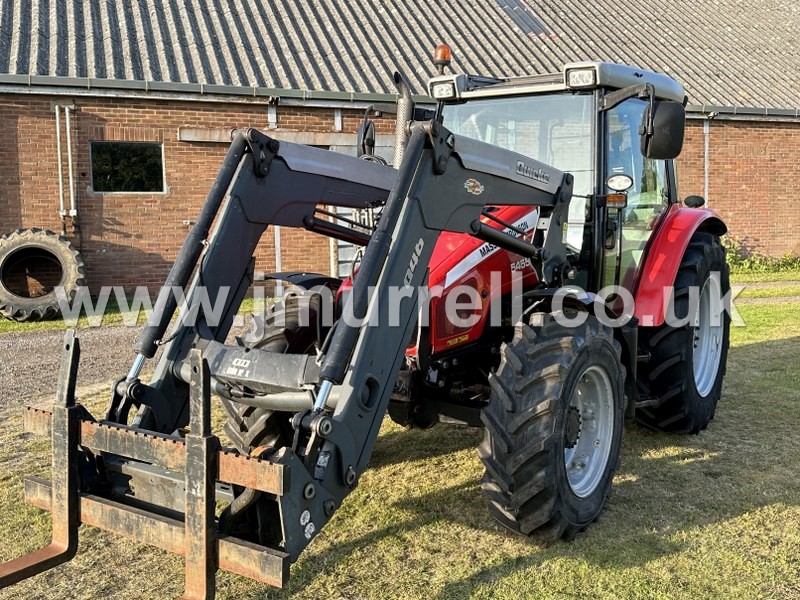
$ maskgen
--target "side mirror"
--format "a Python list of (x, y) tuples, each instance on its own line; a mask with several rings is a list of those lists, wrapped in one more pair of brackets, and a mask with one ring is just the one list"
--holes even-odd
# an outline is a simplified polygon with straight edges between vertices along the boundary
[(358, 129), (357, 136), (357, 156), (360, 157), (366, 155), (373, 156), (375, 152), (375, 129), (374, 122), (368, 118), (369, 113), (373, 108), (371, 105), (366, 111), (363, 119)]
[(683, 145), (685, 125), (685, 109), (681, 103), (668, 100), (653, 100), (652, 121), (652, 128), (648, 127), (649, 110), (645, 112), (641, 138), (641, 152), (645, 157), (658, 160), (675, 159), (680, 153)]

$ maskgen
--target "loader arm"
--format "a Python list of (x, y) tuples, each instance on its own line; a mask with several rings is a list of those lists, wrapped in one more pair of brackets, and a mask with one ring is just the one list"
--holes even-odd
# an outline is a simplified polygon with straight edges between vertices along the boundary
[[(186, 302), (169, 335), (167, 329), (178, 304), (166, 288), (137, 344), (138, 356), (128, 376), (115, 383), (107, 419), (97, 422), (82, 409), (71, 418), (52, 418), (41, 411), (28, 411), (26, 426), (70, 448), (54, 457), (54, 471), (60, 472), (79, 461), (96, 467), (96, 480), (82, 469), (80, 487), (52, 488), (40, 480), (25, 482), (29, 501), (43, 508), (71, 506), (68, 516), (54, 512), (54, 528), (77, 527), (78, 519), (186, 555), (187, 597), (213, 597), (214, 572), (220, 567), (279, 586), (287, 579), (289, 566), (325, 525), (366, 469), (417, 317), (420, 295), (426, 289), (428, 261), (440, 232), (462, 232), (532, 258), (545, 285), (559, 285), (569, 266), (561, 235), (572, 191), (572, 176), (507, 150), (451, 134), (436, 121), (413, 124), (400, 170), (293, 144), (278, 142), (257, 131), (238, 132), (200, 216), (182, 248), (165, 286), (186, 289)], [(223, 344), (240, 303), (253, 278), (252, 255), (268, 225), (313, 228), (313, 211), (320, 204), (358, 208), (384, 205), (378, 225), (367, 245), (359, 273), (324, 354), (317, 357), (278, 354)], [(261, 390), (260, 400), (277, 410), (295, 412), (293, 444), (255, 458), (225, 452), (209, 429), (211, 392), (226, 395), (237, 383)], [(231, 500), (230, 488), (214, 486), (214, 479), (270, 495), (278, 505), (282, 546), (269, 548), (217, 532), (213, 497)], [(479, 218), (486, 205), (538, 205), (539, 219), (530, 243), (486, 226)], [(0, 570), (0, 587), (53, 566), (35, 557)], [(138, 380), (143, 363), (164, 346), (150, 384)], [(215, 314), (203, 302), (204, 294), (217, 301), (224, 294), (224, 309)], [(76, 371), (68, 368), (62, 376), (61, 387), (74, 390)], [(135, 406), (139, 412), (128, 426), (128, 411)], [(308, 401), (298, 413), (297, 396)], [(189, 425), (190, 433), (183, 438), (179, 429)]]
[[(187, 295), (189, 307), (195, 306), (201, 284), (212, 297), (226, 285), (235, 292), (218, 326), (207, 325), (201, 308), (194, 326), (178, 324), (176, 337), (168, 343), (146, 394), (153, 397), (140, 413), (138, 423), (152, 425), (151, 412), (169, 414), (167, 433), (188, 422), (189, 351), (194, 347), (205, 350), (217, 391), (238, 379), (229, 369), (233, 361), (250, 361), (239, 382), (252, 388), (254, 380), (282, 390), (310, 390), (308, 410), (294, 419), (302, 443), (281, 458), (289, 468), (294, 492), (279, 497), (285, 548), (294, 561), (310, 540), (299, 517), (307, 509), (315, 532), (319, 532), (367, 467), (407, 345), (416, 325), (420, 292), (427, 282), (427, 265), (440, 232), (446, 231), (471, 234), (535, 259), (543, 282), (553, 284), (569, 265), (561, 238), (572, 189), (572, 176), (508, 150), (447, 132), (438, 122), (415, 123), (399, 171), (361, 160), (354, 171), (352, 159), (281, 142), (266, 168), (258, 162), (258, 148), (275, 146), (275, 141), (251, 129), (246, 136), (252, 150), (244, 154), (227, 190), (228, 199)], [(268, 224), (301, 227), (318, 204), (357, 207), (385, 204), (377, 228), (369, 241), (342, 319), (338, 320), (328, 351), (321, 361), (303, 355), (278, 355), (222, 345), (245, 290), (252, 282), (251, 255)], [(481, 210), (492, 204), (539, 206), (541, 224), (531, 244), (481, 224)], [(151, 343), (152, 333), (144, 331), (137, 347)], [(316, 487), (313, 500), (302, 497), (309, 484)], [(191, 308), (181, 314), (195, 315)], [(165, 410), (164, 399), (172, 400)]]

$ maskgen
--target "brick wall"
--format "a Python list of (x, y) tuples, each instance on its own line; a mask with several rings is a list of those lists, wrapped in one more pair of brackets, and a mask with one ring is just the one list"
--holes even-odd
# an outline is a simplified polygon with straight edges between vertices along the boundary
[[(800, 123), (778, 123), (731, 121), (716, 119), (709, 123), (709, 192), (708, 205), (719, 212), (729, 227), (730, 235), (745, 243), (748, 249), (779, 257), (786, 253), (800, 254), (800, 178), (797, 166), (800, 156)], [(681, 197), (704, 194), (704, 145), (702, 121), (690, 120), (688, 124), (684, 149), (679, 160), (679, 181)]]
[[(226, 143), (177, 141), (179, 126), (210, 128), (268, 127), (266, 105), (185, 102), (151, 99), (120, 99), (76, 98), (73, 116), (73, 160), (79, 213), (79, 228), (69, 232), (78, 242), (87, 266), (89, 284), (94, 292), (102, 285), (160, 286), (187, 232), (185, 221), (194, 221), (227, 150)], [(60, 231), (54, 103), (68, 104), (72, 98), (0, 94), (0, 125), (4, 132), (4, 143), (0, 148), (0, 234), (21, 227), (41, 227)], [(89, 144), (96, 140), (163, 142), (167, 192), (163, 194), (92, 193)], [(330, 272), (331, 258), (329, 239), (305, 231), (282, 228), (282, 268)], [(334, 126), (333, 109), (301, 109), (278, 106), (278, 138), (281, 131), (332, 132)], [(274, 232), (267, 230), (256, 257), (256, 270), (269, 271), (275, 270)], [(354, 134), (362, 116), (361, 111), (344, 111), (344, 129)], [(66, 145), (63, 141), (64, 182), (67, 186)], [(392, 130), (388, 120), (378, 127), (384, 133)], [(62, 140), (67, 139), (62, 112)]]
[[(112, 284), (128, 286), (161, 284), (188, 229), (182, 222), (194, 220), (228, 147), (224, 143), (178, 141), (177, 132), (180, 125), (205, 128), (267, 127), (267, 111), (265, 105), (182, 102), (159, 99), (120, 99), (76, 98), (73, 125), (74, 160), (80, 229), (74, 232), (87, 264), (89, 282), (94, 292), (102, 285)], [(796, 174), (796, 158), (800, 153), (800, 123), (757, 123), (716, 120), (710, 124), (710, 169), (709, 204), (725, 218), (734, 237), (745, 241), (754, 249), (774, 255), (800, 251), (800, 181)], [(72, 98), (0, 94), (0, 121), (5, 141), (0, 147), (0, 233), (33, 226), (59, 230), (54, 103), (68, 104)], [(89, 142), (94, 140), (158, 141), (164, 145), (167, 192), (163, 194), (96, 194), (90, 190)], [(329, 272), (331, 262), (329, 239), (302, 231), (282, 229), (282, 268)], [(679, 161), (681, 195), (703, 194), (703, 122), (691, 119), (688, 123), (685, 148)], [(333, 109), (278, 107), (279, 139), (282, 131), (333, 132)], [(257, 255), (256, 270), (273, 271), (275, 264), (273, 233), (266, 232)], [(344, 131), (354, 134), (362, 117), (361, 111), (343, 111)], [(388, 117), (377, 123), (380, 134), (393, 132), (393, 121)]]

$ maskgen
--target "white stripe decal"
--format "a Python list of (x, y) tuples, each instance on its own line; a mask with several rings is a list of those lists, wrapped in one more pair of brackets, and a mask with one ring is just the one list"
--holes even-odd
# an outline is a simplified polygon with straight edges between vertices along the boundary
[[(473, 268), (484, 260), (488, 258), (500, 249), (497, 245), (490, 249), (489, 248), (493, 244), (484, 243), (469, 254), (452, 268), (446, 275), (444, 287), (446, 289), (462, 277)], [(535, 228), (538, 221), (538, 209), (534, 209), (520, 218), (517, 222), (513, 223), (514, 227), (522, 229), (527, 232)], [(526, 223), (527, 227), (523, 227)], [(506, 232), (511, 233), (507, 229)]]

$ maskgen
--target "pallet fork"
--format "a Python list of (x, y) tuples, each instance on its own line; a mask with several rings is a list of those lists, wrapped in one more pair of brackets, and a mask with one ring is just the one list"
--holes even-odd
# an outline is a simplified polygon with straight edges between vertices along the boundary
[[(70, 330), (65, 337), (58, 394), (52, 412), (26, 407), (24, 415), (25, 432), (51, 436), (53, 446), (52, 483), (33, 477), (25, 480), (25, 496), (28, 503), (52, 513), (53, 533), (51, 545), (0, 566), (0, 587), (5, 587), (71, 560), (77, 551), (79, 525), (85, 523), (122, 536), (127, 536), (186, 557), (186, 586), (183, 599), (213, 598), (215, 572), (220, 569), (248, 577), (269, 585), (281, 587), (288, 577), (289, 562), (287, 553), (217, 534), (215, 522), (215, 484), (217, 480), (278, 495), (284, 493), (283, 467), (279, 464), (224, 451), (210, 429), (210, 379), (208, 365), (196, 350), (191, 353), (192, 382), (189, 432), (183, 440), (106, 423), (96, 423), (81, 405), (75, 403), (74, 395), (80, 350), (78, 337)], [(183, 521), (147, 511), (88, 492), (80, 492), (77, 455), (79, 447), (178, 470), (185, 468), (185, 517)]]

